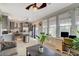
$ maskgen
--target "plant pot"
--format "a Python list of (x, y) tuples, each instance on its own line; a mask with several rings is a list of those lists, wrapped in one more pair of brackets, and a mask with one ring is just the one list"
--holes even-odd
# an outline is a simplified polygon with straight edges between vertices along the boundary
[(39, 52), (42, 53), (44, 52), (44, 47), (42, 46), (39, 47)]

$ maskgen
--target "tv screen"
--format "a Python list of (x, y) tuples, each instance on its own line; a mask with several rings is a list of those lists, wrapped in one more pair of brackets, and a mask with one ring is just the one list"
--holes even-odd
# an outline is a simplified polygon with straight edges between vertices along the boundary
[(69, 38), (73, 38), (72, 39), (76, 38), (76, 35), (69, 35)]
[(61, 37), (68, 37), (69, 35), (69, 33), (67, 32), (61, 32)]
[(3, 31), (2, 34), (8, 34), (8, 31)]

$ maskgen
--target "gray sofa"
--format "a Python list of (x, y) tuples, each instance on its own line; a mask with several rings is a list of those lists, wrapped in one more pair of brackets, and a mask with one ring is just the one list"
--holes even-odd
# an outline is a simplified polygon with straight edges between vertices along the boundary
[(1, 48), (0, 46), (1, 51), (15, 47), (16, 47), (15, 36), (12, 34), (3, 34), (1, 40), (1, 44), (0, 42)]
[(2, 37), (3, 41), (10, 42), (10, 41), (14, 41), (15, 40), (15, 36), (12, 34), (3, 34)]

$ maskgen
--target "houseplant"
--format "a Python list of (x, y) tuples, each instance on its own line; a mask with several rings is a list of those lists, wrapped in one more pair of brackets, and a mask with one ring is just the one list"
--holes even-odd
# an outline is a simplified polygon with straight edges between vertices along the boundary
[(74, 38), (73, 41), (73, 47), (72, 48), (79, 51), (79, 38)]
[(40, 43), (39, 52), (43, 53), (43, 48), (44, 50), (43, 46), (44, 42), (48, 39), (48, 35), (43, 32), (41, 32), (39, 36), (37, 36), (38, 39)]
[[(79, 38), (75, 38), (73, 41), (73, 49), (78, 50), (79, 52)], [(78, 35), (79, 33), (78, 29), (75, 33)]]

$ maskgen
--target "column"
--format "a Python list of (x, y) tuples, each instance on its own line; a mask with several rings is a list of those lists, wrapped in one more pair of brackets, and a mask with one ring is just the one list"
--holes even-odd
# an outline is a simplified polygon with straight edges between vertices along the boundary
[(60, 37), (60, 26), (58, 16), (56, 16), (56, 37)]
[(36, 25), (33, 26), (34, 28), (33, 32), (34, 30), (34, 38), (36, 38)]
[(38, 33), (39, 35), (42, 31), (43, 27), (42, 26), (42, 22), (41, 22), (37, 25), (39, 25)]
[(47, 19), (47, 33), (49, 36), (49, 19)]

